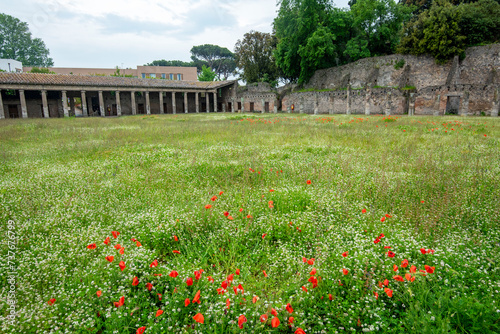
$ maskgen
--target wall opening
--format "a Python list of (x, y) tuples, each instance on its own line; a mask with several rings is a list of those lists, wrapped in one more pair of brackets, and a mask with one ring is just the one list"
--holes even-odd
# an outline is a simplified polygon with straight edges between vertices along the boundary
[(19, 113), (18, 106), (16, 105), (8, 105), (8, 110), (9, 118), (20, 118)]
[(254, 110), (254, 102), (250, 102), (250, 112), (253, 112)]
[(144, 104), (138, 104), (138, 114), (145, 114), (145, 111)]
[(458, 115), (459, 111), (460, 103), (460, 96), (448, 96), (447, 101), (445, 114), (454, 115)]
[(265, 112), (269, 112), (269, 102), (265, 102), (264, 109)]
[(240, 112), (242, 110), (242, 106), (241, 102), (238, 102), (237, 104), (237, 108)]

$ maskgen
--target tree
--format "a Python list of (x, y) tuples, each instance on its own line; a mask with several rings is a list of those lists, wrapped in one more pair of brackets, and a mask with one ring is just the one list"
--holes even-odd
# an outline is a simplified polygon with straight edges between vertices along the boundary
[(302, 83), (307, 82), (317, 69), (334, 66), (339, 55), (338, 48), (335, 42), (338, 32), (331, 29), (333, 6), (331, 0), (279, 0), (280, 8), (274, 22), (274, 27), (278, 41), (275, 53), (276, 64), (282, 72), (285, 79)]
[(459, 10), (461, 15), (460, 24), (459, 24), (462, 35), (466, 36), (466, 45), (469, 46), (476, 45), (482, 43), (494, 43), (500, 41), (500, 4), (494, 0), (479, 0), (478, 2), (460, 5)]
[(199, 76), (198, 77), (198, 81), (214, 81), (217, 75), (211, 68), (204, 65), (202, 66), (202, 70)]
[(232, 74), (234, 72), (236, 65), (234, 58), (234, 54), (229, 50), (225, 48), (215, 45), (207, 44), (198, 46), (194, 46), (191, 50), (191, 58), (197, 67), (205, 65), (211, 68), (216, 74), (219, 80), (223, 77), (225, 81), (231, 73)]
[(433, 56), (438, 63), (443, 63), (451, 58), (464, 52), (465, 48), (465, 41), (466, 37), (461, 34), (459, 25), (460, 19), (460, 11), (447, 0), (436, 0), (428, 11), (424, 11), (419, 15), (417, 20), (409, 22), (405, 27), (399, 48), (399, 52), (417, 55), (424, 54), (429, 54)]
[(39, 38), (33, 38), (28, 28), (28, 24), (16, 18), (6, 14), (0, 14), (0, 58), (9, 59), (14, 59), (21, 62), (26, 66), (34, 66), (47, 67), (54, 66), (53, 59), (49, 57), (49, 51), (46, 47), (45, 43)]
[(34, 73), (51, 74), (56, 74), (56, 72), (51, 71), (47, 68), (44, 68), (34, 67), (28, 72), (30, 73)]
[(154, 60), (153, 62), (143, 65), (146, 66), (166, 66), (185, 67), (192, 67), (196, 66), (194, 62), (186, 62), (179, 60)]
[(273, 53), (275, 49), (277, 40), (274, 36), (268, 33), (264, 33), (255, 31), (251, 31), (245, 34), (243, 40), (238, 40), (235, 46), (235, 50), (234, 54), (237, 67), (242, 70), (241, 79), (248, 83), (263, 81), (275, 85), (279, 76), (279, 72), (274, 59)]

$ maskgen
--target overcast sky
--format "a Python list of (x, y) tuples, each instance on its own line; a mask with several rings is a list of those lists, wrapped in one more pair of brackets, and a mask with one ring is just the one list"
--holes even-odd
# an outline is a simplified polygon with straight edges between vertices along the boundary
[[(251, 30), (270, 32), (277, 9), (275, 0), (79, 0), (2, 0), (1, 12), (15, 17), (27, 23), (34, 37), (39, 37), (46, 43), (56, 67), (75, 67), (112, 68), (116, 67), (131, 68), (159, 59), (189, 61), (191, 46), (205, 44), (216, 44), (234, 51), (235, 42)], [(347, 7), (347, 0), (336, 0), (336, 7)]]

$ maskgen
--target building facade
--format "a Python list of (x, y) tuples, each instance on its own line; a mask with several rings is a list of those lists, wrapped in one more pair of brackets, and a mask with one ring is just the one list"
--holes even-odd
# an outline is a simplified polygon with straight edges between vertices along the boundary
[(23, 72), (23, 68), (22, 63), (16, 60), (10, 59), (0, 59), (0, 70), (4, 72), (15, 73), (21, 73)]

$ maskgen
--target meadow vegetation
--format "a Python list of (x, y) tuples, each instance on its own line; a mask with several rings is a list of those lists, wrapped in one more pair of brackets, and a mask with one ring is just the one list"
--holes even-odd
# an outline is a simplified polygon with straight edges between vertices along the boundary
[[(206, 115), (160, 115), (113, 118), (1, 120), (0, 125), (0, 218), (2, 259), (8, 258), (8, 220), (14, 221), (17, 241), (15, 253), (17, 325), (1, 321), (0, 333), (336, 333), (359, 332), (398, 333), (500, 333), (500, 144), (500, 120), (486, 117), (416, 117), (210, 114)], [(5, 300), (9, 287), (7, 263), (1, 261), (0, 298)], [(7, 305), (0, 302), (0, 317), (5, 320)]]

